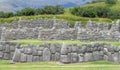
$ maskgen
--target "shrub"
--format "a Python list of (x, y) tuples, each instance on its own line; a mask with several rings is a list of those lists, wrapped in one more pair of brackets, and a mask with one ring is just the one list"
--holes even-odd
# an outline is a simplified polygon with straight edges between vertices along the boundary
[(113, 10), (109, 11), (108, 16), (108, 18), (115, 19), (120, 19), (120, 9), (113, 9), (115, 10), (111, 9)]
[(108, 13), (110, 10), (107, 6), (96, 6), (96, 12), (98, 17), (102, 17), (103, 18), (107, 17)]
[(100, 17), (107, 17), (107, 15), (110, 10), (108, 7), (104, 6), (87, 6), (83, 7), (73, 7), (75, 8), (71, 9), (71, 12), (73, 15), (85, 17), (92, 17), (93, 18), (97, 16)]
[(21, 10), (21, 14), (26, 16), (35, 15), (35, 10), (32, 8), (28, 8), (30, 7), (23, 9)]
[(106, 0), (104, 1), (108, 4), (116, 4), (117, 0)]

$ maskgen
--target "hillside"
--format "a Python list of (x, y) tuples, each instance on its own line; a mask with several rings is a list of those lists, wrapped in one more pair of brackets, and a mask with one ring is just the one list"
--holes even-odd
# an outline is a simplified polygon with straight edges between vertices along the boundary
[(39, 8), (43, 7), (47, 5), (60, 5), (66, 8), (76, 6), (82, 5), (86, 3), (86, 2), (90, 2), (93, 0), (51, 0), (53, 1), (49, 0), (0, 0), (0, 11), (10, 12), (14, 12), (21, 9), (26, 7)]
[[(70, 13), (70, 8), (65, 8), (65, 13), (63, 14), (57, 15), (43, 15), (29, 16), (21, 16), (22, 19), (31, 19), (44, 18), (54, 18), (52, 17), (56, 16), (57, 19), (63, 19), (68, 21), (72, 24), (76, 23), (74, 22), (77, 21), (83, 21), (81, 22), (85, 23), (89, 20), (92, 20), (100, 22), (111, 22), (112, 20), (108, 18), (98, 18), (100, 17), (93, 18), (89, 18), (85, 17), (75, 16)], [(90, 4), (86, 4), (82, 6), (107, 6), (111, 8), (112, 9), (119, 9), (120, 7), (119, 8), (120, 4), (120, 0), (118, 0), (117, 4), (112, 5), (108, 5), (103, 2), (94, 3)], [(17, 17), (5, 18), (0, 18), (0, 21), (3, 22), (9, 22), (7, 23), (11, 22), (15, 19), (17, 19), (18, 21), (19, 17), (15, 16)], [(116, 19), (115, 18), (115, 20), (116, 20)]]

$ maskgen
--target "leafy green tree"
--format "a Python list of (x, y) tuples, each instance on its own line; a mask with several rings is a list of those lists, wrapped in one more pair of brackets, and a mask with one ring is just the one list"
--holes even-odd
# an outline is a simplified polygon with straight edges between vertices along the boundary
[(108, 4), (116, 4), (117, 0), (106, 0), (104, 1)]
[(56, 12), (55, 10), (55, 14), (63, 14), (64, 12), (64, 8), (59, 5), (56, 5), (55, 8)]
[(0, 12), (0, 18), (4, 18), (4, 12)]
[(35, 15), (35, 10), (32, 8), (28, 8), (30, 7), (23, 9), (21, 11), (22, 15), (28, 16)]
[(96, 6), (96, 12), (98, 17), (102, 17), (103, 18), (107, 17), (108, 13), (110, 10), (107, 6)]
[(108, 18), (115, 19), (120, 19), (120, 9), (113, 9), (115, 10), (111, 9), (113, 10), (109, 11), (108, 16)]
[(2, 18), (6, 18), (13, 17), (14, 16), (13, 12), (6, 12), (5, 14), (4, 12), (4, 17)]
[(45, 13), (46, 14), (55, 14), (56, 12), (55, 7), (53, 6), (45, 6), (43, 10)]
[(22, 16), (22, 12), (20, 11), (16, 11), (15, 16)]

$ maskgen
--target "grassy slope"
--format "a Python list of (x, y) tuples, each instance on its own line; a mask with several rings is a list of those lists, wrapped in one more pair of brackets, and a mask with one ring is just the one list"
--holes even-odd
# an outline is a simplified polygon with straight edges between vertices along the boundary
[[(72, 24), (76, 23), (74, 22), (77, 21), (83, 21), (81, 22), (86, 23), (86, 21), (90, 20), (88, 19), (93, 20), (101, 22), (103, 21), (106, 22), (110, 22), (111, 20), (107, 18), (91, 18), (81, 17), (75, 16), (70, 13), (69, 8), (67, 8), (66, 10), (65, 8), (65, 13), (60, 15), (43, 15), (29, 16), (21, 16), (22, 19), (31, 19), (44, 18), (53, 18), (55, 16), (59, 19), (63, 19), (68, 21)], [(103, 2), (99, 3), (89, 4), (83, 5), (86, 6), (98, 6), (98, 5), (102, 6), (106, 6), (106, 5), (110, 7), (112, 9), (120, 9), (120, 0), (118, 0), (117, 4), (113, 5), (108, 5)], [(0, 18), (0, 21), (3, 22), (12, 22), (15, 18), (17, 20), (20, 18), (18, 17), (12, 17), (10, 18)]]
[(54, 62), (37, 62), (27, 63), (23, 63), (9, 64), (9, 61), (1, 61), (0, 66), (0, 70), (119, 70), (120, 69), (120, 65), (118, 65), (112, 62), (99, 61), (93, 62), (78, 63), (72, 64), (62, 64)]
[(46, 42), (51, 43), (64, 43), (62, 42), (69, 44), (76, 44), (80, 45), (85, 44), (89, 44), (95, 42), (106, 43), (104, 42), (108, 43), (118, 46), (120, 46), (120, 42), (114, 41), (87, 41), (83, 42), (71, 40), (59, 40), (55, 41), (57, 40), (45, 41), (41, 41), (33, 39), (28, 39), (24, 40), (13, 40), (10, 42), (18, 42), (22, 44), (42, 44)]
[[(31, 19), (44, 18), (53, 18), (53, 16), (56, 16), (56, 18), (61, 19), (67, 20), (68, 21), (73, 24), (75, 21), (83, 21), (81, 22), (86, 23), (86, 21), (91, 20), (99, 21), (100, 22), (104, 21), (105, 22), (110, 22), (111, 20), (107, 18), (91, 18), (81, 17), (75, 16), (70, 13), (69, 8), (66, 8), (65, 11), (65, 13), (60, 15), (43, 15), (29, 16), (21, 16), (22, 19)], [(17, 20), (20, 18), (18, 17), (12, 17), (10, 18), (0, 18), (0, 21), (3, 22), (12, 22), (15, 18)], [(83, 6), (92, 6), (90, 5), (95, 6), (99, 5), (103, 6), (107, 4), (104, 3), (97, 3), (93, 4), (87, 4)], [(115, 7), (119, 5), (119, 2), (116, 6), (115, 4)]]

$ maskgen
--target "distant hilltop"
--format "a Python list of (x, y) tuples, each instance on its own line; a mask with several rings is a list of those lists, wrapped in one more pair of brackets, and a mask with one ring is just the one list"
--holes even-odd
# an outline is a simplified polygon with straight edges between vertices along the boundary
[(73, 6), (77, 6), (85, 4), (86, 2), (90, 2), (93, 0), (0, 0), (0, 11), (9, 12), (14, 12), (18, 10), (22, 9), (26, 7), (39, 8), (43, 7), (47, 5), (57, 5), (57, 4), (62, 6), (66, 8), (73, 7)]

